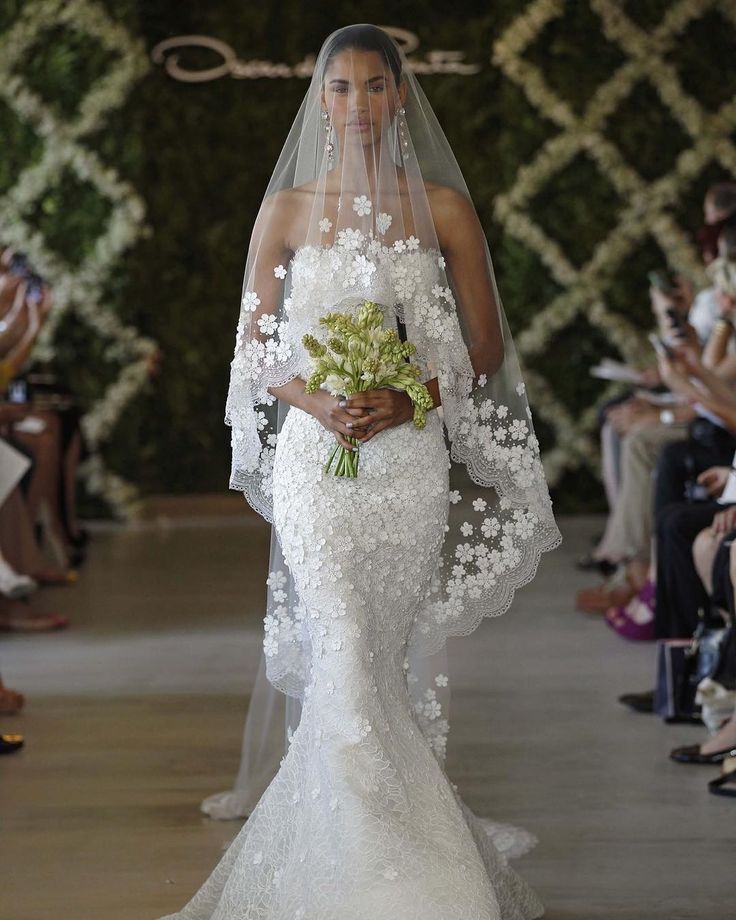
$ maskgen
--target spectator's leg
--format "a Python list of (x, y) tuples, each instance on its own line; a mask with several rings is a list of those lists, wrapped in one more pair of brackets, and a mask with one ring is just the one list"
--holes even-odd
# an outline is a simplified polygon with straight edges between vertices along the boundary
[(15, 487), (0, 507), (0, 550), (3, 556), (17, 572), (31, 576), (42, 571), (45, 565), (43, 557), (36, 541), (27, 508), (20, 489)]
[(607, 501), (610, 513), (616, 507), (621, 486), (621, 457), (622, 439), (610, 422), (606, 421), (601, 428), (600, 440), (601, 446), (601, 464), (602, 478)]
[(66, 529), (70, 537), (77, 538), (80, 534), (77, 517), (76, 500), (76, 483), (78, 467), (82, 450), (81, 432), (76, 428), (71, 438), (63, 457), (63, 510)]
[(659, 511), (656, 519), (657, 547), (657, 564), (655, 616), (655, 633), (657, 638), (691, 638), (698, 622), (698, 610), (709, 608), (709, 597), (695, 567), (693, 560), (693, 544), (698, 534), (711, 523), (715, 514), (724, 507), (714, 502), (690, 504), (680, 502), (667, 505)]
[(717, 534), (708, 526), (699, 532), (692, 547), (693, 560), (697, 574), (709, 596), (713, 595), (713, 564), (724, 535)]
[(27, 504), (32, 523), (37, 522), (43, 505), (47, 510), (50, 533), (58, 563), (64, 567), (68, 567), (69, 561), (68, 555), (69, 551), (63, 527), (60, 520), (58, 503), (59, 483), (61, 472), (60, 437), (58, 419), (52, 414), (45, 414), (44, 419), (47, 423), (46, 429), (38, 434), (31, 434), (14, 430), (12, 438), (31, 451), (34, 457), (34, 469), (28, 493)]
[(681, 440), (686, 436), (685, 426), (662, 426), (658, 425), (634, 431), (624, 438), (622, 448), (622, 483), (618, 500), (609, 519), (604, 537), (595, 553), (596, 558), (604, 558), (616, 561), (633, 558), (647, 562), (650, 554), (653, 471), (662, 450), (665, 446)]

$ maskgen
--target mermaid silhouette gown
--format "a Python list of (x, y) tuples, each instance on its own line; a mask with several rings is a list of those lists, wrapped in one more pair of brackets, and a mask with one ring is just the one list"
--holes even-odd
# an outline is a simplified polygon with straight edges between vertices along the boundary
[[(335, 439), (311, 416), (293, 407), (286, 416), (276, 447), (273, 471), (273, 514), (280, 545), (298, 591), (311, 644), (312, 664), (300, 721), (278, 773), (211, 876), (184, 909), (161, 920), (497, 920), (529, 920), (542, 914), (541, 904), (526, 883), (507, 864), (483, 826), (457, 796), (416, 719), (407, 684), (407, 645), (415, 617), (425, 600), (441, 554), (449, 508), (448, 456), (438, 412), (430, 412), (426, 429), (419, 431), (411, 423), (385, 430), (362, 447), (358, 479), (340, 479), (322, 471)], [(295, 279), (301, 253), (296, 252)]]

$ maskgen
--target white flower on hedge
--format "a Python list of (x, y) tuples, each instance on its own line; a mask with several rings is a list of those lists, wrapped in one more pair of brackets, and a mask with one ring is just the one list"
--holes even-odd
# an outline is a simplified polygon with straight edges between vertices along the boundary
[(279, 266), (274, 267), (274, 274), (276, 278), (281, 279), (286, 278), (287, 271), (285, 267), (281, 264), (277, 265)]
[(246, 291), (241, 300), (241, 306), (245, 309), (255, 312), (256, 308), (261, 302), (255, 291)]
[(368, 199), (366, 195), (363, 195), (354, 197), (353, 202), (353, 208), (359, 216), (366, 216), (370, 214), (372, 209), (372, 202)]

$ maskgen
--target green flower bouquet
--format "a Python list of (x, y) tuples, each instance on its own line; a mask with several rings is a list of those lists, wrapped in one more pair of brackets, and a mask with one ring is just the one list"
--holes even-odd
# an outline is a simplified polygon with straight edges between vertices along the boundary
[[(383, 328), (383, 315), (379, 306), (373, 301), (364, 301), (355, 317), (347, 313), (329, 313), (318, 320), (331, 334), (324, 345), (315, 336), (307, 334), (303, 338), (303, 344), (314, 361), (314, 370), (306, 383), (305, 392), (312, 393), (323, 386), (334, 396), (349, 395), (387, 386), (407, 393), (413, 405), (413, 423), (419, 430), (426, 426), (426, 413), (435, 405), (425, 385), (418, 380), (421, 371), (418, 365), (409, 363), (407, 359), (417, 351), (411, 342), (401, 342), (395, 330)], [(334, 476), (354, 478), (358, 475), (359, 450), (350, 451), (337, 443), (325, 466), (325, 472), (329, 472), (334, 463)], [(358, 448), (360, 441), (350, 436), (347, 440)]]

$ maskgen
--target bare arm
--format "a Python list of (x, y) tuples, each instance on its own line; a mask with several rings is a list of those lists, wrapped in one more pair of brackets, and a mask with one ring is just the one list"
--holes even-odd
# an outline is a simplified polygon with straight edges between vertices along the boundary
[[(250, 336), (265, 342), (267, 336), (258, 324), (258, 320), (269, 315), (278, 316), (278, 308), (283, 296), (284, 281), (274, 274), (274, 269), (280, 265), (286, 267), (293, 253), (287, 239), (289, 231), (298, 217), (298, 202), (293, 196), (278, 194), (264, 202), (255, 224), (250, 246), (257, 249), (256, 270), (251, 286), (260, 301), (252, 312)], [(364, 413), (359, 410), (352, 410), (339, 406), (338, 400), (325, 391), (320, 390), (312, 394), (305, 394), (305, 381), (300, 378), (295, 378), (280, 387), (268, 387), (268, 392), (290, 405), (313, 415), (326, 429), (331, 431), (341, 445), (351, 450), (353, 446), (345, 438), (352, 433), (346, 424)]]
[(501, 367), (504, 357), (503, 339), (499, 319), (499, 311), (488, 266), (484, 233), (472, 203), (464, 194), (444, 187), (431, 194), (430, 201), (441, 250), (446, 260), (458, 299), (457, 307), (462, 319), (468, 343), (468, 352), (476, 375), (485, 374), (490, 377)]

